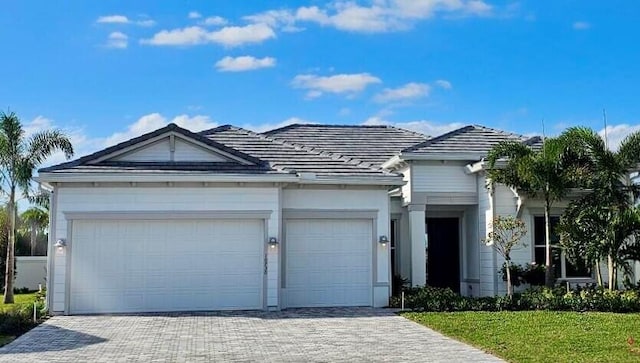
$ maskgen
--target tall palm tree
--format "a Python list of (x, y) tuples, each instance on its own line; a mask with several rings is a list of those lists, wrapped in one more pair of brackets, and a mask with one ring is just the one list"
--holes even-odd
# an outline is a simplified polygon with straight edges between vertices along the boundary
[(501, 183), (518, 190), (518, 192), (531, 197), (541, 197), (544, 203), (545, 215), (545, 281), (547, 286), (552, 286), (554, 282), (551, 254), (551, 210), (554, 203), (563, 198), (568, 190), (573, 184), (573, 178), (566, 167), (566, 162), (568, 158), (567, 149), (563, 140), (558, 138), (550, 138), (543, 141), (540, 147), (533, 148), (530, 144), (512, 141), (506, 141), (498, 144), (489, 152), (487, 160), (489, 168), (487, 174), (491, 182)]
[(58, 130), (44, 130), (27, 137), (18, 117), (14, 112), (4, 113), (0, 114), (0, 179), (3, 193), (8, 197), (9, 224), (6, 263), (4, 302), (6, 304), (14, 302), (13, 290), (14, 270), (16, 217), (15, 213), (16, 199), (16, 193), (21, 191), (25, 195), (29, 195), (34, 170), (49, 156), (60, 149), (68, 159), (73, 155), (73, 147), (68, 137)]
[(47, 226), (49, 222), (49, 212), (37, 207), (31, 207), (23, 212), (20, 216), (21, 220), (28, 226), (28, 230), (30, 234), (30, 248), (31, 256), (34, 256), (36, 247), (37, 239), (38, 234), (44, 231)]
[[(640, 163), (640, 132), (632, 133), (625, 138), (616, 151), (610, 149), (603, 138), (591, 129), (583, 127), (573, 127), (568, 129), (560, 136), (577, 156), (573, 163), (577, 169), (582, 170), (578, 175), (581, 186), (591, 191), (588, 195), (573, 203), (568, 207), (568, 212), (577, 217), (572, 225), (565, 226), (567, 237), (574, 238), (580, 228), (592, 235), (582, 248), (595, 251), (594, 255), (602, 259), (607, 258), (608, 279), (609, 289), (616, 288), (618, 267), (623, 266), (625, 262), (625, 252), (629, 247), (629, 237), (638, 233), (640, 229), (638, 212), (634, 205), (640, 193), (640, 186), (630, 181), (631, 173), (638, 170)], [(580, 223), (580, 218), (584, 218), (584, 223)], [(565, 225), (569, 224), (566, 220)]]

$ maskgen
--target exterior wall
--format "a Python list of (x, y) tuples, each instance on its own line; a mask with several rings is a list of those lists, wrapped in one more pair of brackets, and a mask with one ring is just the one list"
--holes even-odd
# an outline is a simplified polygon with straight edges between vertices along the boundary
[(25, 287), (31, 290), (38, 290), (40, 285), (45, 288), (47, 270), (46, 272), (47, 256), (16, 256), (16, 273), (14, 285), (15, 288), (23, 288)]
[(177, 161), (227, 161), (221, 157), (216, 155), (209, 151), (201, 147), (185, 142), (181, 141), (177, 138), (175, 145), (174, 160)]
[(481, 239), (478, 234), (479, 229), (478, 208), (477, 206), (470, 206), (464, 211), (463, 234), (466, 239), (462, 245), (462, 270), (461, 293), (468, 296), (477, 296), (480, 292), (480, 263), (479, 265), (480, 255)]
[(402, 195), (403, 204), (407, 204), (411, 203), (412, 193), (411, 194), (412, 182), (411, 176), (412, 172), (411, 165), (403, 169), (397, 171), (403, 174), (403, 181), (406, 183), (401, 187)]
[(423, 161), (415, 162), (412, 163), (412, 186), (414, 192), (433, 192), (444, 193), (448, 192), (455, 193), (477, 193), (477, 177), (473, 174), (466, 174), (464, 167), (467, 163), (449, 161), (445, 163), (438, 161)]
[[(479, 290), (481, 296), (491, 296), (495, 294), (495, 284), (496, 270), (495, 251), (490, 247), (481, 244), (479, 263), (480, 263), (479, 276), (480, 283)], [(484, 175), (480, 175), (477, 183), (478, 193), (478, 238), (485, 239), (490, 231), (490, 223), (493, 218), (493, 197), (488, 189), (486, 189), (486, 179)]]
[[(283, 209), (328, 210), (377, 210), (377, 216), (374, 227), (375, 228), (374, 239), (381, 235), (390, 236), (390, 200), (387, 190), (383, 189), (373, 190), (321, 189), (312, 189), (306, 187), (302, 189), (283, 189)], [(374, 251), (375, 267), (374, 275), (376, 279), (373, 283), (373, 302), (375, 307), (387, 306), (390, 293), (390, 260), (389, 247), (375, 243)]]
[(170, 159), (170, 148), (169, 139), (167, 138), (162, 140), (155, 142), (151, 144), (114, 158), (114, 160), (123, 161), (136, 161), (141, 162), (162, 161), (166, 161)]
[[(50, 241), (49, 250), (53, 260), (53, 271), (50, 271), (50, 282), (49, 293), (52, 297), (52, 312), (64, 312), (66, 303), (67, 259), (66, 251), (59, 251), (52, 247), (57, 239), (69, 239), (71, 238), (64, 212), (153, 211), (213, 211), (250, 210), (271, 210), (272, 214), (267, 223), (267, 235), (280, 239), (279, 198), (279, 188), (248, 188), (164, 187), (152, 188), (134, 187), (124, 188), (92, 187), (56, 187), (56, 201), (52, 207), (55, 214), (55, 224)], [(268, 262), (273, 264), (274, 268), (269, 268), (267, 278), (268, 285), (266, 293), (269, 306), (277, 306), (278, 249), (268, 248)]]

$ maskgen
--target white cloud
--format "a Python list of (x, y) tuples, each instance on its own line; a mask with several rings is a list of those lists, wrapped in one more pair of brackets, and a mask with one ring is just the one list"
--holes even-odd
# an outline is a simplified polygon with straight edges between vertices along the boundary
[(220, 26), (225, 25), (229, 22), (224, 18), (219, 16), (210, 16), (212, 17), (208, 17), (201, 22), (201, 24), (208, 26)]
[(586, 30), (590, 28), (591, 28), (591, 24), (587, 22), (583, 21), (577, 21), (572, 24), (573, 29), (578, 30)]
[(434, 83), (439, 87), (444, 89), (449, 90), (453, 88), (452, 83), (446, 80), (436, 80)]
[(123, 49), (127, 48), (128, 44), (128, 36), (125, 34), (121, 32), (113, 32), (109, 34), (106, 44), (104, 45), (109, 48)]
[(210, 32), (203, 28), (198, 26), (194, 26), (170, 30), (163, 30), (157, 33), (151, 39), (143, 39), (139, 42), (143, 44), (161, 46), (197, 45), (198, 44), (215, 43), (229, 47), (233, 47), (251, 43), (260, 43), (271, 38), (275, 38), (275, 33), (267, 24), (250, 24), (245, 26), (229, 26)]
[(297, 32), (305, 30), (295, 25), (296, 19), (295, 15), (290, 10), (270, 10), (265, 12), (243, 17), (243, 20), (256, 24), (265, 24), (273, 28), (280, 28), (281, 31), (288, 32)]
[(494, 7), (481, 0), (368, 0), (365, 5), (355, 1), (336, 0), (323, 7), (315, 6), (305, 6), (292, 10), (285, 9), (268, 11), (250, 16), (244, 17), (245, 20), (266, 23), (275, 28), (298, 28), (298, 24), (306, 22), (315, 23), (322, 26), (328, 26), (345, 31), (371, 33), (407, 30), (411, 28), (415, 22), (440, 15), (447, 19), (473, 16), (477, 17), (494, 15)]
[(373, 116), (363, 122), (363, 125), (389, 125), (414, 131), (430, 136), (438, 136), (456, 129), (466, 126), (467, 124), (458, 122), (444, 123), (438, 123), (433, 121), (423, 120), (400, 122), (390, 122), (378, 116)]
[(192, 11), (188, 13), (188, 18), (191, 19), (198, 19), (202, 17), (202, 16), (199, 12), (195, 11)]
[(224, 72), (239, 72), (259, 69), (264, 68), (274, 67), (276, 64), (276, 59), (271, 57), (257, 58), (250, 56), (246, 56), (232, 57), (228, 56), (223, 58), (216, 62), (215, 66), (219, 71)]
[(126, 16), (122, 15), (109, 15), (105, 16), (99, 16), (95, 23), (112, 24), (133, 24), (145, 27), (150, 27), (155, 25), (157, 23), (153, 20), (145, 17), (141, 19), (135, 21), (130, 19)]
[[(634, 132), (640, 131), (640, 124), (633, 125), (627, 124), (621, 124), (617, 125), (611, 125), (607, 126), (606, 131), (606, 137), (608, 141), (608, 145), (612, 150), (617, 150), (623, 140), (629, 135)], [(598, 133), (601, 137), (605, 138), (605, 130), (601, 129)]]
[(206, 41), (207, 32), (203, 28), (196, 26), (193, 26), (184, 28), (169, 30), (163, 30), (157, 33), (150, 39), (141, 39), (140, 44), (159, 45), (193, 45), (205, 43)]
[(233, 26), (225, 27), (217, 31), (212, 32), (208, 34), (208, 39), (213, 42), (221, 44), (230, 47), (251, 43), (260, 43), (271, 38), (275, 38), (276, 36), (274, 31), (268, 25), (262, 24), (251, 24), (244, 26)]
[(105, 16), (101, 16), (95, 21), (98, 23), (123, 24), (127, 24), (131, 22), (130, 21), (127, 16), (121, 15), (109, 15)]
[(397, 88), (387, 88), (385, 89), (374, 97), (374, 101), (381, 103), (391, 102), (396, 101), (402, 101), (420, 98), (428, 96), (431, 89), (429, 85), (422, 83), (416, 83), (412, 82)]
[(341, 74), (330, 76), (320, 76), (312, 74), (306, 74), (298, 75), (293, 79), (291, 84), (294, 88), (307, 89), (307, 98), (315, 98), (320, 96), (324, 93), (345, 94), (354, 94), (363, 90), (370, 85), (383, 82), (380, 79), (368, 73), (360, 73), (356, 74)]

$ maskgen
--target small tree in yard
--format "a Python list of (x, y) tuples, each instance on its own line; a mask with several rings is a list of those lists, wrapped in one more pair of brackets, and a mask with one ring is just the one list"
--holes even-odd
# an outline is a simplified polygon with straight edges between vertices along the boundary
[[(526, 224), (521, 220), (511, 216), (497, 216), (492, 222), (492, 230), (483, 242), (488, 246), (491, 246), (498, 254), (504, 258), (505, 262), (505, 267), (507, 282), (507, 293), (510, 298), (513, 294), (513, 286), (511, 276), (511, 253), (517, 246), (522, 237), (527, 234)], [(525, 247), (524, 243), (521, 247)]]

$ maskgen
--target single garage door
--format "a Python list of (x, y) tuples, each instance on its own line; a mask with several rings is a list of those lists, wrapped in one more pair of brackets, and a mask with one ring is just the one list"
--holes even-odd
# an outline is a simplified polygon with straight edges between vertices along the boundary
[(310, 219), (308, 220), (290, 220), (286, 221), (286, 294), (288, 307), (371, 306), (372, 300), (372, 221), (356, 219), (335, 220), (331, 219)]
[(222, 310), (263, 309), (263, 264), (264, 222), (260, 220), (116, 220), (94, 221), (77, 220), (73, 224), (73, 234), (71, 250), (70, 313), (111, 313)]

